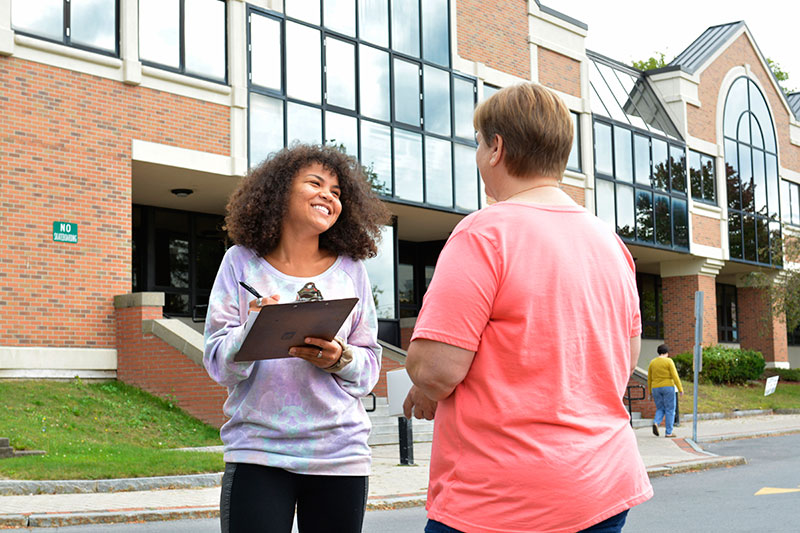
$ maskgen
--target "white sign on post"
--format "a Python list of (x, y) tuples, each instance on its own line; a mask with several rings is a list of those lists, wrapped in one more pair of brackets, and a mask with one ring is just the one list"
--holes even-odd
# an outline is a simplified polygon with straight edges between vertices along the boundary
[(403, 411), (403, 404), (409, 391), (413, 384), (405, 368), (394, 370), (386, 372), (387, 382), (387, 392), (389, 409), (388, 416), (404, 416)]
[(767, 396), (775, 392), (779, 380), (779, 376), (776, 375), (766, 379), (765, 391), (764, 396)]

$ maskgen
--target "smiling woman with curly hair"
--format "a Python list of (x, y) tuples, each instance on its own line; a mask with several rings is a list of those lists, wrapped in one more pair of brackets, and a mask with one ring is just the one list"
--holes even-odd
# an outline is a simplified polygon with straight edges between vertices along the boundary
[[(370, 469), (369, 420), (361, 402), (379, 380), (381, 348), (377, 341), (377, 318), (370, 282), (362, 259), (376, 255), (382, 225), (389, 221), (389, 212), (368, 185), (359, 162), (332, 147), (299, 145), (280, 151), (251, 171), (240, 183), (227, 204), (226, 228), (235, 245), (226, 252), (212, 289), (206, 321), (204, 364), (211, 378), (229, 389), (223, 412), (230, 418), (221, 429), (226, 467), (222, 485), (220, 515), (222, 532), (239, 531), (290, 533), (296, 508), (299, 528), (310, 533), (329, 531), (332, 523), (342, 532), (361, 532)], [(259, 312), (263, 306), (308, 299), (337, 299), (358, 297), (358, 303), (333, 340), (304, 338), (305, 345), (292, 347), (283, 358), (244, 362), (233, 361), (246, 335), (249, 314)], [(263, 296), (255, 298), (239, 284), (243, 282)]]

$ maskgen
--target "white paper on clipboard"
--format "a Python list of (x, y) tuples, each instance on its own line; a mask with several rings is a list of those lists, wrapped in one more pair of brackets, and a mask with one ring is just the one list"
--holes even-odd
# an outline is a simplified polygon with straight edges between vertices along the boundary
[(388, 416), (403, 416), (403, 404), (409, 391), (412, 386), (412, 382), (405, 368), (394, 370), (386, 372), (387, 383), (388, 411)]

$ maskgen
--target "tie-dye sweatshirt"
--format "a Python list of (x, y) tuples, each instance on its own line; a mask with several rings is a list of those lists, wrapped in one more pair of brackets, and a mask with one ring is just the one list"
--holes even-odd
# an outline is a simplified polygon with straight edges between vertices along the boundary
[[(225, 461), (260, 464), (299, 473), (323, 475), (370, 475), (370, 450), (367, 443), (371, 425), (361, 401), (376, 384), (380, 372), (381, 349), (377, 341), (377, 318), (369, 279), (363, 262), (342, 256), (326, 271), (312, 278), (293, 277), (280, 272), (250, 249), (234, 245), (224, 256), (211, 292), (205, 329), (204, 364), (211, 378), (229, 389), (224, 411), (229, 420), (221, 428)], [(296, 301), (298, 290), (312, 281), (326, 300), (357, 296), (360, 300), (337, 334), (353, 348), (353, 361), (336, 373), (328, 373), (299, 358), (287, 358), (240, 363), (232, 361), (243, 341), (249, 303), (255, 297), (238, 285), (241, 279), (264, 296), (279, 294), (281, 303)]]

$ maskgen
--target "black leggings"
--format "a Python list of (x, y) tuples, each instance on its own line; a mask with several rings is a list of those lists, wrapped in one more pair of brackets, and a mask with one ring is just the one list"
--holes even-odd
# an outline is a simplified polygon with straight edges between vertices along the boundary
[(291, 533), (296, 505), (299, 533), (361, 533), (368, 491), (368, 476), (331, 476), (295, 474), (282, 469), (246, 463), (227, 463), (222, 482), (220, 516), (222, 533), (242, 533), (247, 532), (270, 533)]

